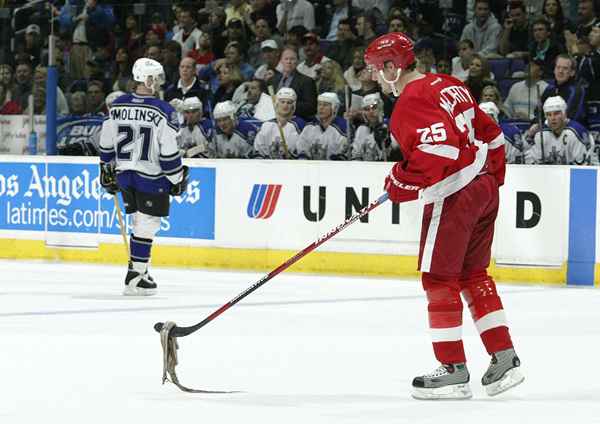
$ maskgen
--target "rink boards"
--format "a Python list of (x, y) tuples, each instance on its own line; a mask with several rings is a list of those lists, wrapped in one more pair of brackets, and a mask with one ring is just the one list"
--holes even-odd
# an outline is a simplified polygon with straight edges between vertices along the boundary
[[(172, 200), (170, 217), (162, 221), (159, 236), (153, 249), (153, 264), (160, 265), (267, 270), (272, 269), (332, 229), (382, 193), (382, 182), (391, 164), (363, 162), (229, 160), (188, 160), (191, 179), (186, 195)], [(507, 172), (506, 184), (501, 190), (501, 206), (496, 229), (491, 273), (499, 280), (557, 284), (592, 285), (600, 281), (597, 255), (598, 225), (597, 203), (598, 199), (597, 168), (589, 167), (510, 165)], [(2, 156), (0, 163), (0, 257), (124, 263), (126, 259), (113, 198), (99, 188), (97, 158)], [(415, 277), (422, 206), (418, 201), (396, 206), (388, 201), (293, 266), (293, 270), (302, 272)]]

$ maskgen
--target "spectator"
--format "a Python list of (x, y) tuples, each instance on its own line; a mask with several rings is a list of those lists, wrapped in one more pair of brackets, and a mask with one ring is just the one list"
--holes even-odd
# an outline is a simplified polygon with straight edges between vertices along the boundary
[(225, 9), (226, 19), (225, 24), (228, 25), (231, 20), (235, 19), (241, 22), (243, 22), (246, 16), (249, 16), (252, 11), (252, 7), (244, 0), (229, 0), (228, 5)]
[(567, 105), (561, 96), (551, 96), (544, 101), (543, 109), (547, 124), (535, 134), (533, 145), (525, 154), (525, 164), (553, 164), (582, 165), (589, 161), (593, 141), (589, 133), (582, 124), (566, 116)]
[(358, 91), (361, 87), (361, 82), (359, 78), (359, 73), (365, 69), (364, 56), (364, 47), (355, 47), (353, 50), (353, 59), (352, 64), (344, 73), (344, 78), (346, 82), (350, 87), (353, 91)]
[(252, 78), (255, 71), (253, 67), (247, 63), (242, 62), (244, 50), (242, 50), (242, 45), (236, 42), (232, 42), (225, 48), (225, 59), (228, 65), (232, 68), (238, 68), (244, 80), (248, 80)]
[(354, 51), (357, 46), (356, 37), (352, 31), (352, 24), (350, 19), (341, 19), (338, 24), (336, 39), (331, 45), (328, 53), (332, 59), (336, 61), (345, 69), (352, 65), (354, 55)]
[(387, 32), (401, 32), (407, 35), (412, 36), (412, 31), (411, 27), (409, 23), (404, 16), (394, 16), (390, 17), (388, 24), (388, 28)]
[(33, 113), (29, 105), (24, 109), (23, 114), (28, 115), (32, 114), (37, 115), (44, 115), (46, 111), (46, 88), (42, 86), (34, 86), (33, 93)]
[(144, 41), (146, 47), (151, 46), (155, 46), (162, 47), (163, 40), (164, 34), (157, 29), (158, 28), (151, 28), (146, 31)]
[(142, 56), (142, 52), (144, 43), (145, 34), (139, 30), (139, 25), (137, 17), (134, 15), (127, 15), (125, 22), (125, 46), (126, 50), (130, 56), (130, 63), (132, 63), (138, 58)]
[(451, 62), (449, 58), (445, 57), (439, 57), (435, 65), (436, 73), (440, 74), (444, 74), (451, 75)]
[(337, 111), (340, 105), (339, 97), (334, 93), (323, 93), (318, 96), (317, 116), (311, 122), (307, 123), (302, 131), (298, 145), (298, 155), (309, 159), (318, 160), (346, 160), (349, 153), (349, 145), (347, 137), (346, 121), (337, 115)]
[(539, 61), (543, 63), (543, 70), (545, 75), (551, 75), (553, 71), (556, 57), (562, 52), (562, 48), (556, 44), (551, 35), (549, 23), (542, 18), (540, 18), (533, 22), (533, 37), (534, 41), (531, 45), (529, 57), (533, 60)]
[(198, 72), (215, 60), (215, 56), (212, 50), (211, 39), (208, 33), (202, 33), (198, 39), (198, 43), (193, 50), (188, 53), (188, 56), (194, 59), (196, 63), (196, 68)]
[(16, 46), (16, 51), (18, 52), (25, 53), (30, 59), (32, 63), (32, 66), (37, 66), (41, 62), (42, 54), (43, 41), (41, 37), (41, 31), (39, 25), (35, 24), (31, 24), (26, 27), (23, 43)]
[(362, 104), (362, 112), (364, 116), (364, 123), (358, 127), (355, 137), (351, 145), (351, 160), (374, 161), (378, 161), (387, 160), (391, 146), (391, 140), (387, 120), (383, 116), (383, 103), (378, 92), (364, 97)]
[(281, 52), (277, 44), (273, 39), (263, 41), (260, 45), (263, 64), (259, 66), (254, 75), (254, 78), (261, 80), (270, 80), (276, 72), (279, 72), (278, 66), (280, 61)]
[(19, 103), (15, 101), (10, 98), (10, 93), (7, 86), (0, 83), (0, 115), (16, 115), (22, 113), (22, 109)]
[(226, 15), (223, 8), (218, 7), (212, 10), (209, 16), (209, 23), (206, 30), (210, 33), (211, 39), (211, 44), (216, 58), (223, 57), (225, 48), (228, 43), (228, 32), (225, 25)]
[(470, 65), (474, 52), (474, 46), (472, 41), (468, 39), (464, 39), (459, 42), (458, 49), (458, 56), (452, 59), (452, 76), (453, 76), (462, 81), (465, 81), (468, 77)]
[(238, 120), (235, 116), (236, 106), (230, 101), (215, 104), (213, 115), (216, 124), (216, 128), (213, 145), (214, 152), (212, 157), (221, 158), (249, 158), (253, 150), (254, 139), (256, 134), (256, 128), (247, 122), (242, 120)]
[(311, 78), (317, 80), (322, 64), (330, 59), (323, 54), (321, 50), (318, 36), (314, 33), (310, 32), (305, 34), (303, 38), (304, 51), (306, 59), (300, 63), (297, 68), (297, 71)]
[(95, 49), (100, 46), (109, 45), (111, 40), (111, 33), (114, 22), (114, 17), (111, 7), (99, 5), (97, 0), (72, 0), (60, 8), (59, 23), (62, 32), (69, 32), (72, 36), (72, 43), (70, 55), (70, 69), (71, 75), (74, 80), (83, 79), (88, 76), (85, 73), (85, 65)]
[(267, 83), (274, 86), (278, 90), (282, 87), (288, 87), (294, 89), (297, 95), (296, 114), (305, 120), (311, 119), (316, 112), (316, 94), (317, 94), (315, 81), (309, 77), (302, 74), (297, 71), (298, 56), (296, 52), (293, 48), (285, 47), (282, 52), (281, 58), (282, 72), (274, 75)]
[(300, 62), (305, 60), (305, 57), (303, 49), (304, 35), (309, 31), (303, 26), (295, 26), (290, 29), (285, 35), (284, 40), (284, 46), (292, 47), (297, 53), (299, 61)]
[(238, 43), (241, 47), (242, 52), (247, 52), (249, 46), (248, 39), (244, 25), (242, 21), (234, 17), (227, 25), (227, 46), (233, 43)]
[(585, 125), (587, 121), (585, 105), (585, 87), (575, 79), (576, 69), (576, 63), (573, 57), (565, 54), (559, 54), (555, 60), (554, 77), (542, 94), (542, 105), (549, 97), (560, 96), (565, 100), (567, 107), (566, 111), (567, 117)]
[(492, 72), (491, 74), (488, 61), (482, 56), (478, 54), (474, 54), (469, 69), (469, 75), (465, 82), (465, 83), (478, 103), (483, 89), (487, 85), (494, 84)]
[[(276, 13), (271, 0), (254, 0), (252, 7), (252, 11), (250, 14), (250, 19), (252, 23), (257, 24), (259, 19), (263, 19), (267, 22), (270, 29), (272, 30), (277, 27), (277, 18)], [(250, 26), (251, 30), (256, 34), (252, 26)], [(246, 18), (246, 24), (249, 24), (248, 20)]]
[(237, 100), (239, 105), (236, 113), (238, 118), (243, 119), (252, 119), (264, 122), (275, 118), (275, 112), (272, 98), (266, 92), (266, 87), (263, 80), (256, 78), (244, 83), (244, 91), (239, 100), (236, 98), (236, 94), (234, 94), (234, 104)]
[[(320, 94), (327, 92), (335, 93), (339, 99), (345, 99), (345, 82), (341, 66), (336, 62), (332, 60), (329, 60), (323, 63), (317, 83), (317, 92)], [(338, 108), (338, 114), (343, 115), (347, 107), (344, 100), (340, 100), (340, 105)]]
[(498, 45), (502, 28), (495, 17), (490, 12), (490, 0), (475, 0), (474, 5), (474, 17), (473, 21), (464, 27), (461, 37), (461, 41), (467, 39), (472, 40), (474, 47), (474, 51), (486, 57), (498, 57)]
[[(297, 97), (293, 89), (285, 87), (279, 90), (274, 98), (276, 115), (275, 119), (264, 122), (258, 132), (255, 139), (254, 146), (255, 152), (258, 157), (265, 159), (287, 159), (296, 158), (298, 154), (298, 146), (300, 134), (304, 127), (304, 121), (300, 118), (294, 115)], [(282, 140), (281, 134), (283, 134), (284, 140)]]
[(195, 97), (189, 97), (184, 100), (182, 107), (184, 118), (184, 124), (180, 131), (180, 137), (178, 137), (178, 145), (181, 152), (184, 157), (201, 158), (211, 158), (211, 148), (213, 133), (213, 128), (211, 120), (203, 118), (203, 105), (199, 98)]
[(112, 66), (112, 90), (114, 91), (118, 90), (125, 91), (127, 83), (131, 77), (131, 67), (129, 59), (129, 53), (125, 46), (117, 49), (114, 62)]
[(285, 0), (280, 2), (276, 9), (277, 21), (277, 29), (281, 34), (285, 34), (287, 31), (295, 26), (302, 25), (309, 31), (313, 31), (315, 27), (315, 23), (314, 8), (312, 4), (306, 0)]
[[(68, 104), (64, 94), (60, 87), (56, 86), (56, 110), (58, 115), (67, 115), (69, 112)], [(34, 85), (38, 87), (46, 87), (48, 72), (48, 68), (40, 65), (35, 68), (35, 70), (33, 77)]]
[(69, 107), (71, 115), (78, 116), (83, 116), (88, 114), (87, 97), (85, 92), (81, 91), (76, 91), (71, 94), (69, 103)]
[(162, 63), (165, 73), (166, 85), (169, 86), (176, 83), (178, 79), (179, 75), (179, 65), (182, 58), (181, 51), (182, 53), (181, 46), (178, 42), (172, 40), (168, 40), (165, 44), (162, 50)]
[(548, 83), (542, 79), (543, 71), (543, 62), (538, 60), (531, 60), (528, 65), (525, 80), (517, 82), (512, 85), (506, 98), (504, 104), (507, 110), (512, 117), (516, 119), (531, 120), (535, 119), (535, 111), (542, 94), (548, 85)]
[(176, 84), (172, 84), (165, 92), (164, 99), (169, 102), (176, 110), (181, 111), (181, 107), (184, 99), (190, 97), (198, 97), (202, 102), (205, 108), (207, 104), (208, 93), (202, 86), (195, 73), (195, 60), (189, 57), (186, 57), (181, 60), (179, 67), (179, 78)]
[(358, 15), (356, 19), (356, 24), (357, 42), (366, 47), (377, 37), (376, 28), (376, 20), (372, 13), (363, 13)]
[(179, 42), (182, 48), (182, 55), (183, 57), (187, 56), (188, 52), (194, 49), (194, 47), (198, 44), (198, 40), (202, 32), (197, 28), (197, 24), (193, 13), (191, 9), (187, 8), (181, 10), (179, 17), (179, 21), (181, 25), (181, 29), (173, 35), (173, 40)]
[(256, 22), (255, 27), (255, 40), (250, 46), (247, 52), (248, 60), (249, 63), (252, 67), (257, 68), (264, 63), (261, 53), (262, 51), (262, 43), (267, 40), (273, 40), (277, 46), (281, 45), (281, 38), (278, 36), (273, 36), (272, 32), (267, 20), (263, 18), (259, 18)]
[(144, 57), (152, 59), (157, 61), (158, 62), (162, 62), (162, 49), (160, 45), (148, 45), (146, 49), (144, 55)]
[(527, 57), (529, 48), (529, 35), (530, 31), (526, 9), (523, 1), (518, 1), (509, 3), (508, 17), (504, 21), (504, 27), (501, 34), (499, 45), (499, 53), (508, 58), (522, 58)]
[(105, 102), (105, 98), (104, 85), (99, 81), (93, 80), (88, 84), (87, 93), (87, 97), (88, 113), (95, 115), (106, 115), (108, 111)]
[(592, 28), (588, 36), (590, 45), (593, 49), (591, 53), (581, 57), (579, 64), (579, 74), (580, 80), (584, 81), (588, 84), (587, 92), (587, 96), (586, 100), (591, 101), (600, 101), (600, 22), (597, 22)]
[(350, 25), (350, 19), (354, 15), (356, 15), (356, 11), (350, 9), (349, 0), (333, 0), (333, 9), (331, 12), (330, 16), (327, 17), (326, 24), (323, 29), (322, 36), (328, 41), (338, 41), (339, 28), (340, 22), (345, 19)]
[(24, 111), (28, 106), (28, 100), (29, 96), (32, 92), (33, 80), (33, 74), (32, 67), (30, 62), (23, 61), (18, 63), (15, 70), (15, 82), (14, 87), (13, 100), (17, 101)]
[(224, 63), (218, 69), (217, 76), (219, 83), (218, 87), (212, 98), (212, 104), (220, 103), (228, 100), (232, 100), (235, 91), (243, 81), (243, 79), (238, 67), (232, 66), (230, 64)]
[(3, 86), (6, 100), (13, 100), (14, 94), (14, 90), (13, 69), (10, 64), (0, 64), (0, 85)]
[(481, 93), (480, 99), (480, 103), (489, 102), (494, 103), (498, 110), (498, 120), (503, 121), (511, 118), (511, 115), (505, 107), (499, 89), (494, 85), (485, 85)]
[(572, 33), (576, 33), (576, 26), (566, 18), (561, 3), (557, 0), (544, 0), (542, 8), (542, 16), (540, 16), (550, 23), (551, 33), (557, 44), (564, 46), (567, 44), (564, 36), (564, 31), (569, 31)]
[(580, 0), (578, 4), (578, 17), (577, 36), (580, 38), (588, 34), (592, 26), (598, 22), (598, 18), (596, 12), (594, 2), (593, 0)]
[(431, 72), (435, 73), (436, 71), (435, 67), (436, 61), (433, 49), (433, 44), (428, 38), (424, 38), (417, 42), (414, 47), (414, 51), (417, 61), (416, 67), (418, 71), (424, 74), (425, 73)]

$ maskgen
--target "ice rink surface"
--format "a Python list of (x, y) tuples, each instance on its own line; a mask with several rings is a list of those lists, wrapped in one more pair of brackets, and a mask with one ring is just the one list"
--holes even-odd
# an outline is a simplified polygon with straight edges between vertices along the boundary
[(162, 361), (159, 337), (151, 327), (157, 321), (172, 320), (183, 326), (198, 322), (260, 278), (261, 274), (154, 268), (153, 274), (159, 285), (159, 295), (148, 298), (128, 298), (120, 295), (125, 267), (34, 262), (0, 261), (0, 423), (162, 423), (258, 423), (265, 424), (369, 423), (600, 423), (600, 290), (504, 285), (499, 286), (526, 379), (520, 387), (491, 399), (485, 395), (479, 381), (489, 361), (465, 309), (465, 342), (474, 395), (469, 401), (417, 401), (409, 397), (412, 377), (436, 368), (427, 331), (426, 304), (418, 281), (332, 277), (289, 274), (280, 275), (199, 331), (180, 340), (178, 375), (182, 383), (195, 388), (243, 391), (236, 394), (187, 394), (170, 384), (161, 386)]

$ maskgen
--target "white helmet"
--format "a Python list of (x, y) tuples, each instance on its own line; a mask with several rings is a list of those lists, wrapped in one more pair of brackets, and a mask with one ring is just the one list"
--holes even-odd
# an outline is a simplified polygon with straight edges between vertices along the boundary
[(499, 114), (499, 110), (498, 108), (494, 102), (484, 102), (480, 104), (479, 103), (479, 108), (488, 115), (492, 117), (496, 122), (498, 122)]
[(566, 112), (567, 108), (567, 105), (564, 99), (560, 96), (551, 96), (553, 97), (548, 97), (544, 103), (543, 108), (544, 113), (558, 111), (562, 112)]
[(276, 95), (276, 100), (283, 99), (287, 99), (291, 100), (295, 103), (297, 99), (297, 96), (295, 90), (291, 88), (287, 87), (283, 87), (278, 90), (278, 91)]
[(330, 92), (325, 92), (321, 94), (320, 94), (317, 99), (318, 102), (323, 102), (331, 104), (333, 111), (333, 115), (335, 115), (336, 114), (340, 104), (340, 101), (336, 93)]
[(237, 109), (233, 102), (229, 100), (218, 103), (215, 105), (213, 112), (213, 118), (216, 120), (222, 118), (230, 117), (233, 121), (235, 118), (235, 113)]
[(121, 96), (126, 94), (125, 92), (118, 90), (119, 91), (114, 91), (112, 92), (106, 97), (105, 102), (106, 105), (109, 110), (115, 100)]
[(198, 97), (194, 96), (194, 97), (185, 98), (182, 105), (182, 109), (183, 111), (187, 111), (202, 110), (203, 106), (202, 102), (201, 101)]
[(138, 58), (134, 64), (132, 69), (133, 79), (138, 82), (142, 83), (154, 93), (158, 91), (160, 87), (165, 81), (165, 76), (163, 67), (158, 61), (148, 58)]
[(366, 95), (362, 99), (362, 107), (364, 108), (368, 106), (372, 106), (375, 105), (379, 107), (382, 106), (382, 101), (380, 96), (379, 93), (374, 93)]

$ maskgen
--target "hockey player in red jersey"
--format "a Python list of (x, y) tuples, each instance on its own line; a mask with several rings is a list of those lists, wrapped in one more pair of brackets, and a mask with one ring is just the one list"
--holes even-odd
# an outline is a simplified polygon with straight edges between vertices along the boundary
[(391, 201), (397, 203), (419, 199), (424, 203), (419, 255), (419, 268), (422, 273), (422, 284), (428, 300), (428, 313), (434, 353), (441, 366), (429, 374), (413, 378), (413, 397), (420, 399), (463, 399), (472, 397), (461, 332), (463, 304), (460, 295), (464, 297), (486, 350), (491, 356), (491, 363), (481, 379), (488, 395), (496, 395), (521, 383), (524, 378), (519, 370), (520, 362), (514, 350), (502, 304), (493, 279), (485, 272), (490, 262), (492, 241), (499, 200), (498, 189), (504, 182), (505, 166), (504, 138), (498, 125), (481, 110), (465, 85), (451, 76), (439, 74), (422, 74), (416, 70), (412, 41), (402, 33), (389, 33), (374, 40), (365, 51), (365, 62), (384, 92), (394, 94), (397, 98), (390, 121), (391, 135), (400, 147), (404, 159), (395, 164), (384, 182)]

